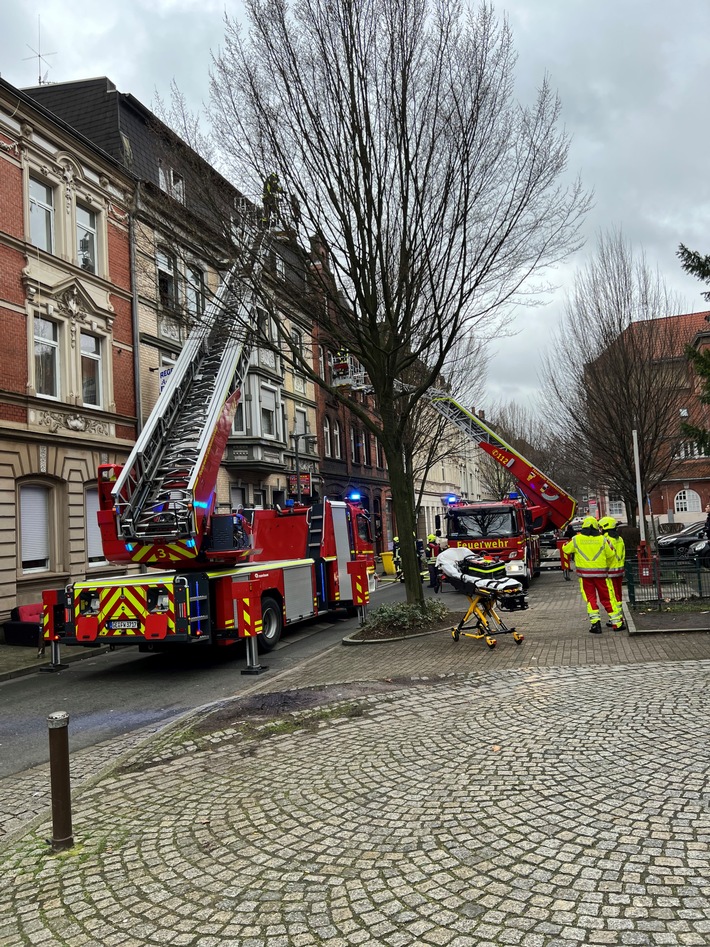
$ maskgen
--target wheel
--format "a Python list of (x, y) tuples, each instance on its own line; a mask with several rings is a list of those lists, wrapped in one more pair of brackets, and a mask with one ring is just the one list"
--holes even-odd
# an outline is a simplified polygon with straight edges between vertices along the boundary
[(452, 637), (455, 642), (458, 642), (460, 638), (460, 629), (458, 628), (453, 628), (452, 631)]
[(521, 644), (524, 639), (524, 635), (523, 635), (519, 633), (515, 632), (513, 634), (513, 638), (517, 645)]
[(489, 636), (488, 635), (485, 639), (487, 646), (492, 649), (496, 646), (496, 639)]
[(524, 577), (520, 581), (524, 592), (528, 592), (531, 580), (531, 576), (530, 569), (526, 566), (526, 571)]
[(264, 652), (271, 651), (278, 643), (282, 634), (283, 622), (282, 608), (276, 599), (269, 595), (265, 595), (262, 599), (262, 630), (257, 639), (259, 651)]

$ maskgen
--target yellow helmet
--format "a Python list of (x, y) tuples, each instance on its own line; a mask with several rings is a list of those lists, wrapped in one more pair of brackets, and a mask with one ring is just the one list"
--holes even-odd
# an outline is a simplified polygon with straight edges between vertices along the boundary
[(436, 540), (436, 535), (434, 534), (429, 534), (427, 538), (427, 541), (430, 542), (435, 542)]
[(394, 536), (393, 541), (394, 543), (399, 542), (398, 536)]
[(609, 531), (614, 529), (617, 525), (617, 521), (611, 516), (606, 516), (599, 520), (599, 528), (605, 531)]
[(597, 529), (599, 528), (599, 524), (597, 520), (594, 516), (589, 515), (584, 518), (582, 524), (582, 529), (588, 528)]

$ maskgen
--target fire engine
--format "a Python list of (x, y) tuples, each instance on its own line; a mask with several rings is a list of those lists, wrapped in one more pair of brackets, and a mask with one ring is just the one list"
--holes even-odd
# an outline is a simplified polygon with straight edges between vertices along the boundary
[(339, 607), (364, 614), (374, 578), (374, 552), (367, 513), (358, 503), (325, 499), (311, 507), (297, 505), (253, 512), (250, 518), (215, 511), (218, 471), (248, 368), (256, 316), (253, 295), (238, 265), (233, 266), (201, 321), (195, 325), (126, 463), (99, 466), (99, 524), (106, 560), (143, 568), (143, 572), (76, 581), (65, 588), (43, 592), (44, 637), (53, 643), (53, 663), (58, 664), (58, 645), (138, 645), (140, 650), (160, 650), (176, 646), (228, 645), (246, 637), (248, 670), (258, 673), (257, 649), (270, 651), (279, 641), (283, 628)]
[(574, 517), (576, 505), (574, 498), (540, 471), (481, 420), (443, 392), (432, 392), (429, 399), (433, 407), (472, 439), (497, 462), (507, 469), (517, 486), (517, 491), (498, 501), (462, 502), (454, 498), (448, 507), (446, 515), (446, 533), (449, 547), (464, 546), (505, 561), (507, 576), (518, 579), (526, 590), (532, 578), (540, 575), (540, 550), (539, 535), (554, 528), (561, 529)]

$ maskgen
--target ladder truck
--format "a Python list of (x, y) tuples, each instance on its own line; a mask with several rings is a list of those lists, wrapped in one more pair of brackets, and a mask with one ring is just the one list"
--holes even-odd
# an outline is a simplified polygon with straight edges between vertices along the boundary
[[(493, 555), (505, 562), (507, 575), (518, 580), (527, 589), (532, 578), (540, 574), (540, 548), (539, 535), (553, 528), (563, 529), (574, 516), (576, 500), (561, 487), (540, 471), (498, 434), (444, 391), (431, 388), (424, 396), (434, 409), (472, 440), (494, 460), (506, 468), (517, 485), (519, 492), (497, 501), (464, 502), (454, 497), (448, 505), (446, 516), (446, 537), (450, 547), (465, 546), (483, 555)], [(335, 366), (336, 374), (333, 384), (371, 393), (372, 389), (363, 373), (358, 371), (353, 359), (348, 356)], [(396, 386), (399, 390), (408, 390), (408, 386), (401, 383)], [(441, 520), (437, 518), (436, 528), (441, 528)]]
[(254, 511), (251, 521), (215, 511), (217, 475), (249, 365), (251, 342), (256, 326), (255, 299), (244, 271), (238, 263), (230, 271), (203, 317), (194, 327), (126, 463), (100, 465), (98, 519), (106, 560), (143, 567), (143, 573), (84, 579), (42, 594), (44, 639), (52, 643), (52, 663), (58, 665), (59, 645), (138, 645), (140, 650), (229, 645), (243, 638), (247, 640), (247, 673), (258, 673), (257, 649), (268, 652), (278, 644), (283, 628), (340, 607), (364, 616), (374, 578), (374, 551), (367, 512), (357, 503), (324, 499), (319, 504)]
[(480, 501), (470, 502), (455, 500), (448, 505), (446, 516), (446, 535), (450, 547), (465, 546), (485, 555), (492, 555), (505, 561), (507, 575), (520, 581), (524, 589), (528, 588), (532, 578), (540, 574), (540, 548), (539, 535), (552, 529), (563, 529), (574, 516), (576, 500), (562, 488), (539, 470), (481, 420), (444, 392), (432, 390), (427, 397), (433, 407), (471, 439), (494, 460), (508, 470), (519, 491), (499, 501)]

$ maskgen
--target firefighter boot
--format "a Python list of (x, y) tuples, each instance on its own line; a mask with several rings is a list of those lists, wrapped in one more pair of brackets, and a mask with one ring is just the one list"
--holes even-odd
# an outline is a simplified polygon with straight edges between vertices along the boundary
[(602, 632), (601, 622), (598, 619), (591, 624), (589, 631), (594, 634), (601, 634)]

